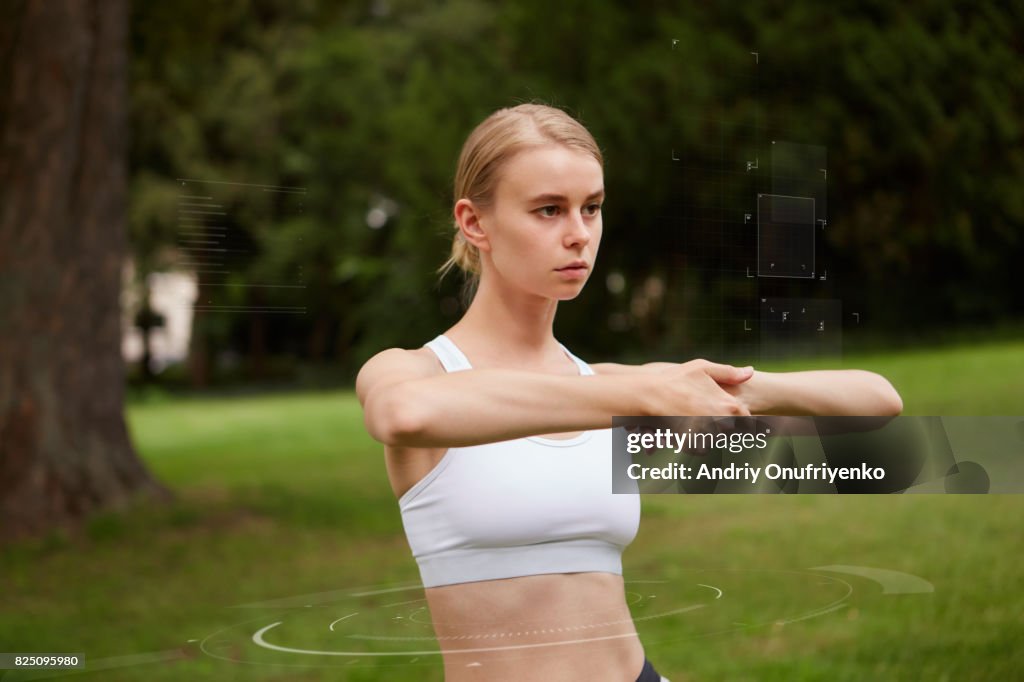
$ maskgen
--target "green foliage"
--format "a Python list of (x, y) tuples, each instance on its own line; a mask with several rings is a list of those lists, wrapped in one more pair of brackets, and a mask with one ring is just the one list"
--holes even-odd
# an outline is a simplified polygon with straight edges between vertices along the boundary
[[(273, 209), (240, 211), (234, 228), (250, 236), (255, 254), (215, 296), (216, 302), (243, 305), (255, 299), (241, 283), (282, 277), (302, 266), (307, 314), (296, 320), (270, 319), (270, 352), (336, 363), (350, 376), (369, 355), (387, 346), (417, 346), (455, 320), (456, 277), (438, 285), (434, 270), (445, 259), (451, 236), (451, 182), (460, 145), (472, 127), (495, 108), (537, 99), (567, 108), (590, 128), (605, 152), (608, 195), (601, 259), (588, 291), (561, 314), (559, 334), (585, 354), (690, 353), (701, 324), (684, 323), (700, 300), (726, 301), (739, 295), (736, 284), (712, 268), (709, 254), (679, 251), (678, 189), (666, 163), (671, 150), (702, 167), (765, 150), (771, 137), (827, 147), (829, 171), (829, 249), (837, 266), (833, 295), (862, 305), (877, 331), (999, 320), (1024, 314), (1024, 296), (1013, 274), (1024, 253), (1024, 193), (1019, 191), (1024, 169), (1024, 69), (1020, 68), (1024, 11), (1011, 3), (852, 4), (776, 3), (578, 3), (520, 2), (497, 6), (476, 0), (347, 4), (237, 0), (227, 3), (137, 3), (132, 20), (132, 237), (141, 272), (169, 267), (174, 239), (175, 177), (187, 177), (306, 187), (306, 202), (301, 217)], [(204, 330), (215, 346), (247, 353), (252, 319), (224, 312)], [(742, 180), (708, 174), (689, 196), (704, 209), (739, 191)], [(635, 304), (652, 275), (668, 283), (666, 305), (638, 314)], [(602, 279), (614, 269), (625, 277), (625, 292), (607, 292)], [(388, 216), (379, 230), (368, 227), (368, 213), (376, 209)], [(615, 315), (626, 322), (618, 332), (606, 324)]]

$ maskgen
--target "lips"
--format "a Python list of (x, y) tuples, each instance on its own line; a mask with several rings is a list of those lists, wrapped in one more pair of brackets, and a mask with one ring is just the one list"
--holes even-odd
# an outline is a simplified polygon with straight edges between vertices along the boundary
[(561, 267), (556, 270), (561, 271), (581, 271), (586, 270), (588, 266), (586, 262), (581, 260), (577, 260), (565, 266)]

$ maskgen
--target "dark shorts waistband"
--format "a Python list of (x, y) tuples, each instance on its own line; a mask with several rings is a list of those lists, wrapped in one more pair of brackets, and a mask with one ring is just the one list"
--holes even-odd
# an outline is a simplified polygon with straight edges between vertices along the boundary
[(645, 657), (644, 665), (636, 681), (637, 682), (661, 682), (662, 677), (656, 670), (651, 662)]

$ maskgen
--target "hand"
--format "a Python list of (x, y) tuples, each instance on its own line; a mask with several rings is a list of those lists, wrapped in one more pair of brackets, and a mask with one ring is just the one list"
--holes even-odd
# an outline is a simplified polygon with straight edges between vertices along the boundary
[(763, 414), (763, 397), (760, 390), (764, 374), (763, 372), (757, 373), (758, 379), (754, 381), (749, 380), (755, 377), (755, 372), (751, 372), (751, 376), (746, 381), (739, 383), (721, 383), (722, 390), (738, 401), (754, 414)]
[(661, 416), (687, 415), (706, 416), (750, 416), (750, 412), (745, 403), (736, 396), (729, 394), (731, 390), (749, 380), (753, 373), (752, 367), (739, 368), (729, 365), (714, 363), (704, 360), (695, 360), (660, 371), (653, 379), (650, 394), (651, 414)]

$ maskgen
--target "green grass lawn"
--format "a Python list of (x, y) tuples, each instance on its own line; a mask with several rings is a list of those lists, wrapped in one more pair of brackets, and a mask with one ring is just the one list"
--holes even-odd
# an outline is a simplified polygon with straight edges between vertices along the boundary
[[(402, 651), (393, 643), (375, 644), (349, 636), (363, 631), (402, 635), (411, 625), (394, 620), (418, 596), (416, 568), (404, 539), (397, 505), (388, 486), (380, 448), (363, 432), (358, 403), (349, 391), (225, 399), (177, 399), (132, 405), (129, 421), (138, 450), (154, 473), (178, 493), (175, 504), (97, 517), (79, 534), (60, 533), (0, 550), (0, 651), (81, 652), (94, 671), (76, 675), (82, 680), (442, 680), (437, 656), (346, 657), (288, 653), (261, 649), (251, 641), (255, 630), (280, 621), (266, 640), (315, 650)], [(639, 536), (623, 557), (636, 622), (648, 655), (672, 682), (696, 680), (1020, 680), (1024, 666), (1023, 496), (651, 496), (643, 498), (644, 515)], [(903, 394), (906, 414), (1024, 414), (1024, 343), (851, 358), (844, 364), (883, 372)], [(914, 575), (935, 586), (932, 593), (884, 593), (880, 583), (859, 576), (811, 569), (839, 565), (879, 568)], [(328, 625), (357, 612), (360, 627), (331, 631)], [(698, 601), (708, 606), (674, 616), (657, 615)], [(11, 671), (0, 682), (41, 678)], [(415, 649), (437, 649), (429, 642), (415, 641)], [(722, 590), (722, 598), (709, 600), (712, 587)]]

